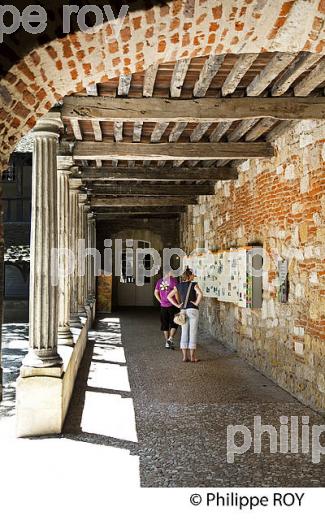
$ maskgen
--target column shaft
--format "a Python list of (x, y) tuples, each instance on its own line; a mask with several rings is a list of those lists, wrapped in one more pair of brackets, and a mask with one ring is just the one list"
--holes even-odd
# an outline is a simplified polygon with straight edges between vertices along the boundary
[(63, 125), (57, 115), (50, 114), (45, 118), (39, 121), (34, 131), (34, 142), (32, 194), (31, 244), (30, 273), (30, 328), (29, 351), (23, 362), (24, 367), (49, 367), (62, 365), (62, 360), (57, 351), (58, 315), (58, 225), (57, 186), (57, 145), (59, 128)]
[(58, 180), (59, 184), (58, 195), (59, 221), (58, 219), (59, 233), (59, 317), (58, 344), (73, 345), (73, 337), (69, 326), (70, 314), (71, 284), (71, 278), (69, 275), (69, 268), (70, 242), (69, 238), (70, 226), (70, 211), (69, 188), (69, 171), (65, 170), (58, 170)]
[(70, 278), (71, 282), (70, 316), (70, 326), (80, 328), (82, 325), (79, 317), (78, 308), (78, 282), (79, 284), (78, 275), (78, 241), (79, 235), (78, 202), (79, 190), (74, 180), (69, 179), (70, 190), (69, 194), (70, 198), (70, 213), (71, 217), (70, 238), (71, 249), (74, 255), (74, 268)]

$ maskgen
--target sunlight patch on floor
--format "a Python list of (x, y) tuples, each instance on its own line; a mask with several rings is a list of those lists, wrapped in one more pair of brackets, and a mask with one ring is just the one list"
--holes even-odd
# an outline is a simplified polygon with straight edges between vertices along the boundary
[(132, 398), (119, 395), (119, 392), (131, 392), (125, 357), (124, 349), (121, 343), (121, 332), (119, 318), (107, 318), (100, 320), (101, 331), (94, 333), (92, 338), (95, 344), (87, 382), (87, 388), (81, 422), (81, 430), (86, 433), (102, 435), (121, 440), (137, 442), (137, 437), (134, 408)]

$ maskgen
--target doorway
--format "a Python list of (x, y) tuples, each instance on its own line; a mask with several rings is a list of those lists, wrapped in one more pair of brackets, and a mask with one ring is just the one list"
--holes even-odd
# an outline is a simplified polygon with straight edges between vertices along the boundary
[[(151, 247), (151, 243), (143, 240), (134, 240), (132, 249), (127, 247), (127, 241), (123, 240), (122, 244), (121, 261), (120, 275), (117, 279), (117, 303), (119, 307), (131, 306), (134, 307), (146, 307), (154, 305), (153, 295), (154, 287), (154, 277), (144, 277), (143, 285), (137, 284), (135, 274), (136, 270), (137, 252), (138, 249), (146, 249)], [(143, 260), (143, 264), (146, 271), (152, 268), (152, 257), (148, 253)]]

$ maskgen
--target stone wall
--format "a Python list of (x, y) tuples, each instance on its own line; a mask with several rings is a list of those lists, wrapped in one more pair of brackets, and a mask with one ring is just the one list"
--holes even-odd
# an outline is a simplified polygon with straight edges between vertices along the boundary
[[(206, 298), (202, 307), (202, 325), (218, 339), (234, 348), (254, 366), (302, 401), (319, 410), (325, 411), (325, 177), (324, 170), (325, 148), (324, 139), (325, 123), (307, 121), (300, 123), (286, 135), (275, 142), (276, 154), (272, 159), (246, 161), (240, 166), (238, 181), (217, 182), (215, 196), (200, 197), (199, 206), (191, 206), (181, 220), (181, 238), (188, 253), (196, 246), (202, 246), (202, 234), (206, 246), (212, 249), (229, 248), (253, 243), (262, 244), (270, 261), (263, 278), (263, 309), (242, 309), (232, 304)], [(276, 296), (277, 268), (278, 257), (289, 260), (289, 303), (278, 303)]]

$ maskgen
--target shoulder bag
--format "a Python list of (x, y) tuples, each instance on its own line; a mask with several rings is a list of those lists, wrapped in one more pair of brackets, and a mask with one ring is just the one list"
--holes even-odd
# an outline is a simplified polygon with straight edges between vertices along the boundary
[(184, 306), (184, 310), (182, 310), (177, 314), (174, 316), (174, 320), (173, 320), (176, 324), (181, 326), (185, 324), (187, 320), (187, 316), (185, 312), (185, 311), (188, 301), (192, 285), (192, 282), (190, 282), (187, 292), (185, 300), (183, 306)]

